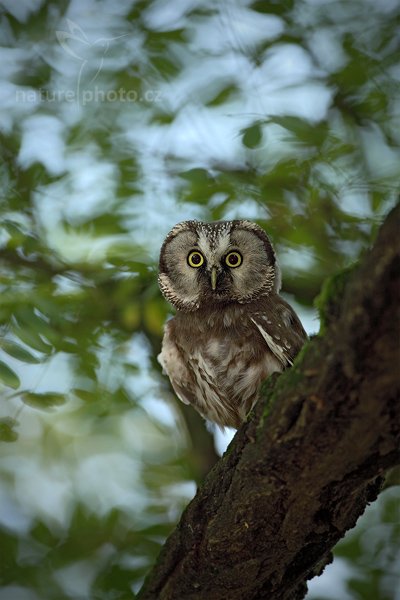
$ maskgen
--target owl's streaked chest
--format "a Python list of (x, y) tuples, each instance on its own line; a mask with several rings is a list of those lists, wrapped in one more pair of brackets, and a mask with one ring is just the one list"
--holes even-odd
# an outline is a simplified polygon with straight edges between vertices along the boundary
[(260, 382), (273, 372), (283, 369), (271, 352), (266, 351), (265, 343), (249, 319), (239, 307), (234, 311), (226, 311), (202, 316), (201, 313), (194, 315), (179, 314), (167, 324), (160, 361), (168, 374), (178, 396), (184, 401), (194, 403), (204, 416), (216, 422), (238, 427), (256, 400)]

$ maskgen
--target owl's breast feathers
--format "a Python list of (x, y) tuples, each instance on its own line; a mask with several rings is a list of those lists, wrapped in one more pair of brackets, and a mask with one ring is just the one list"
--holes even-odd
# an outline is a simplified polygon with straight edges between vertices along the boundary
[(200, 310), (189, 314), (178, 311), (176, 317), (167, 322), (159, 361), (170, 380), (176, 394), (185, 403), (192, 404), (205, 417), (222, 426), (239, 427), (257, 400), (260, 383), (271, 374), (289, 367), (307, 338), (305, 331), (293, 310), (279, 295), (274, 294), (246, 305), (228, 305), (218, 310)]

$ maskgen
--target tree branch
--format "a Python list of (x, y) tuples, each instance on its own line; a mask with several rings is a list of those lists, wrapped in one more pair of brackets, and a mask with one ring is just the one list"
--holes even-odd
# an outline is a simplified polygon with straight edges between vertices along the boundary
[(349, 528), (353, 527), (367, 505), (379, 492), (384, 471), (399, 463), (400, 420), (399, 391), (399, 283), (400, 261), (397, 238), (400, 227), (400, 207), (396, 206), (382, 227), (375, 244), (358, 268), (335, 280), (329, 285), (329, 299), (325, 304), (323, 335), (313, 338), (304, 349), (292, 369), (267, 381), (251, 419), (240, 428), (228, 450), (209, 474), (203, 485), (185, 511), (177, 527), (165, 544), (158, 561), (139, 595), (140, 600), (198, 599), (221, 600), (302, 599), (307, 591), (306, 580), (319, 573), (331, 559), (331, 549)]

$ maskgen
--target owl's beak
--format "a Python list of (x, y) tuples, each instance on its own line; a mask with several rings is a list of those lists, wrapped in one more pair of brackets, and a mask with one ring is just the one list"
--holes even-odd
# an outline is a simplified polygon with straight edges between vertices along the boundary
[(211, 286), (213, 291), (217, 290), (216, 289), (217, 279), (217, 269), (216, 267), (212, 267), (211, 272)]

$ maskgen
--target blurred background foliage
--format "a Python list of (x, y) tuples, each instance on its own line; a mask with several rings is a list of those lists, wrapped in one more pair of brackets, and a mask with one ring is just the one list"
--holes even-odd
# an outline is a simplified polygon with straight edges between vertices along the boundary
[[(0, 600), (131, 598), (202, 478), (232, 436), (208, 430), (194, 411), (177, 403), (157, 365), (163, 323), (171, 311), (161, 297), (156, 282), (158, 250), (165, 234), (178, 220), (249, 218), (265, 227), (275, 244), (284, 274), (283, 294), (297, 309), (309, 333), (318, 332), (318, 318), (313, 303), (325, 277), (357, 260), (370, 245), (383, 218), (396, 201), (400, 181), (399, 56), (399, 0), (256, 0), (103, 1), (87, 0), (0, 0), (0, 110), (1, 160), (0, 247)], [(310, 584), (309, 598), (387, 600), (400, 597), (395, 578), (399, 568), (398, 488), (390, 487), (337, 548), (335, 563)]]

